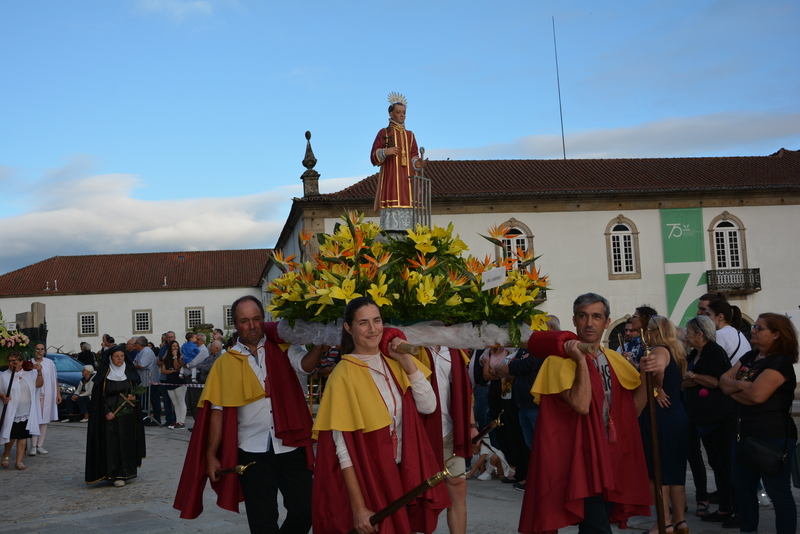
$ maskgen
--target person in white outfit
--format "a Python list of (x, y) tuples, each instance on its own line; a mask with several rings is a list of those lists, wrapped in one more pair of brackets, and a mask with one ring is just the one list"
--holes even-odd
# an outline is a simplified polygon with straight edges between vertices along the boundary
[(17, 444), (15, 466), (19, 471), (27, 468), (22, 462), (26, 447), (27, 438), (39, 434), (39, 410), (37, 394), (38, 390), (44, 383), (41, 369), (23, 371), (22, 366), (22, 355), (18, 352), (14, 351), (9, 354), (7, 359), (8, 369), (0, 375), (0, 399), (2, 403), (4, 416), (0, 430), (0, 444), (4, 444), (4, 450), (0, 467), (9, 468), (10, 452), (15, 440)]
[(743, 355), (751, 350), (751, 345), (741, 332), (740, 329), (742, 325), (742, 317), (740, 309), (736, 306), (731, 305), (725, 300), (719, 299), (711, 302), (707, 305), (705, 314), (713, 321), (717, 330), (716, 335), (716, 343), (720, 345), (725, 351), (732, 366), (736, 364)]
[(58, 421), (58, 404), (62, 402), (57, 380), (55, 364), (45, 357), (46, 351), (44, 343), (38, 342), (34, 344), (35, 357), (34, 367), (41, 370), (44, 383), (38, 391), (38, 402), (40, 410), (39, 419), (39, 435), (32, 435), (30, 444), (29, 455), (48, 454), (47, 450), (43, 448), (48, 422), (53, 421)]

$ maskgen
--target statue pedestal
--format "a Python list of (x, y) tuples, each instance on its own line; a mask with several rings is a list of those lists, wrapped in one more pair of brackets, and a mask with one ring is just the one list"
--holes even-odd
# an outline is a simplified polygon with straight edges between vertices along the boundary
[(383, 208), (380, 212), (380, 220), (379, 224), (382, 229), (388, 232), (404, 233), (409, 229), (413, 229), (413, 216), (414, 212), (413, 208)]

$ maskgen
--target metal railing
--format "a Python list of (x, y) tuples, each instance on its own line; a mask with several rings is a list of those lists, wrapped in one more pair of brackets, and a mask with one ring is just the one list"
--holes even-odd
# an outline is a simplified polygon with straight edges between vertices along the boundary
[(415, 229), (417, 223), (426, 226), (431, 227), (431, 180), (422, 176), (416, 175), (412, 177), (412, 200), (413, 216), (412, 221)]
[(753, 293), (761, 290), (760, 268), (753, 269), (724, 269), (710, 270), (706, 271), (707, 279), (708, 292), (717, 292), (747, 294)]

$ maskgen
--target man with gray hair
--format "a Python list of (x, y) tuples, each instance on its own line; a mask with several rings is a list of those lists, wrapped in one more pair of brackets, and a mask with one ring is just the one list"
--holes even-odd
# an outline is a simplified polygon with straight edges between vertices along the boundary
[[(578, 338), (563, 341), (563, 354), (547, 357), (531, 390), (540, 405), (530, 462), (531, 481), (527, 484), (522, 507), (519, 529), (522, 534), (554, 530), (577, 524), (581, 533), (611, 533), (610, 522), (624, 527), (629, 517), (650, 514), (651, 500), (647, 470), (637, 416), (646, 403), (645, 388), (638, 371), (618, 353), (602, 347), (603, 334), (610, 324), (610, 306), (605, 298), (592, 292), (578, 296), (573, 305), (573, 322)], [(645, 359), (641, 368), (650, 370), (651, 364)]]

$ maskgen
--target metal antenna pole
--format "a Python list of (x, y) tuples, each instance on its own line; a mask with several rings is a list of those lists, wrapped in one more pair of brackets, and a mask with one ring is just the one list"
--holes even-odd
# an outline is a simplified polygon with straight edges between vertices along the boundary
[(552, 20), (554, 41), (555, 63), (556, 67), (559, 107), (561, 127), (562, 141), (562, 146), (563, 156), (566, 161), (563, 117), (562, 105), (560, 87), (560, 81), (557, 55), (556, 34), (555, 29), (554, 16), (551, 16)]

